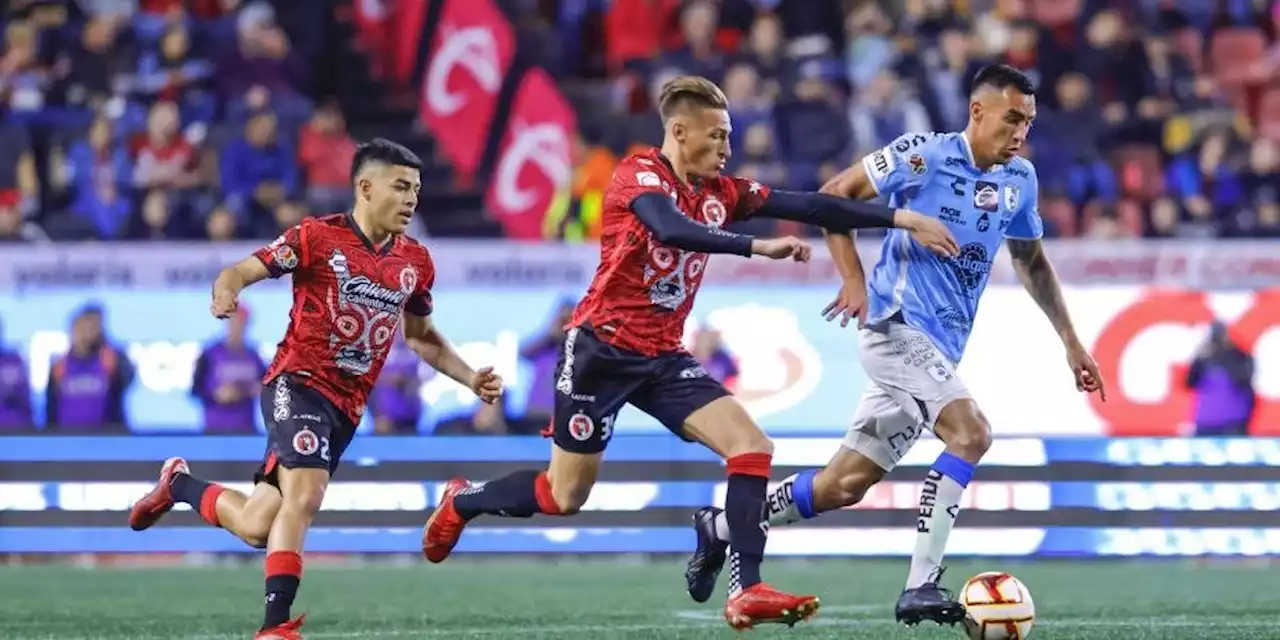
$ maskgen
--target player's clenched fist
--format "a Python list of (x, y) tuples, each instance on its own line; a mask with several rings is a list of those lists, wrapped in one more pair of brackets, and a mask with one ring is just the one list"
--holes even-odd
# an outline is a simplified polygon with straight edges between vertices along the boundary
[(763, 240), (757, 239), (752, 241), (752, 250), (753, 254), (767, 257), (775, 260), (791, 257), (798, 262), (807, 262), (811, 255), (811, 245), (793, 236), (786, 237)]
[(492, 367), (484, 367), (476, 372), (471, 381), (470, 388), (484, 403), (493, 404), (503, 395), (502, 378), (494, 372)]
[(233, 293), (226, 291), (214, 291), (210, 309), (213, 316), (220, 319), (226, 319), (236, 312), (238, 308), (238, 297)]

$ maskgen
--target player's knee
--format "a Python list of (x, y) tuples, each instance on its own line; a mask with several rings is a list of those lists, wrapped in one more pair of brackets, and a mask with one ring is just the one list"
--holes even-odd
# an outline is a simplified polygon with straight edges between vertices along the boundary
[(283, 507), (296, 514), (300, 513), (310, 517), (315, 515), (320, 510), (324, 497), (326, 488), (325, 484), (297, 487), (283, 498)]
[(244, 523), (241, 529), (238, 533), (243, 541), (250, 546), (256, 549), (266, 549), (269, 533), (273, 523), (273, 519), (258, 518)]
[(268, 539), (267, 533), (247, 532), (242, 534), (241, 538), (249, 547), (256, 549), (264, 549), (267, 547)]
[(979, 460), (985, 455), (992, 445), (992, 436), (990, 428), (984, 418), (964, 423), (954, 430), (952, 437), (948, 439), (947, 446), (966, 460), (975, 462)]

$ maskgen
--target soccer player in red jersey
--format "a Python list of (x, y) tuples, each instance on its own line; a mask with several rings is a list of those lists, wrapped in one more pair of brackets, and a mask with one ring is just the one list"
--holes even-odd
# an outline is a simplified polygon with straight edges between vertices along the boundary
[(304, 537), (322, 503), (328, 482), (353, 436), (400, 324), (407, 344), (435, 369), (468, 387), (485, 402), (494, 403), (502, 393), (501, 379), (488, 367), (473, 371), (433, 325), (431, 292), (435, 271), (428, 249), (404, 233), (419, 200), (421, 160), (406, 148), (380, 138), (358, 148), (351, 167), (356, 199), (352, 212), (306, 220), (248, 258), (222, 272), (213, 286), (211, 312), (222, 319), (237, 311), (239, 292), (255, 282), (292, 273), (293, 302), (288, 330), (264, 379), (261, 405), (269, 439), (251, 496), (194, 478), (184, 460), (172, 457), (163, 465), (158, 486), (134, 505), (129, 518), (133, 530), (149, 529), (178, 502), (189, 504), (210, 524), (226, 529), (255, 548), (266, 548), (266, 614), (256, 640), (299, 640), (302, 617), (290, 620), (290, 608), (300, 584)]
[(571, 516), (583, 506), (596, 479), (616, 414), (627, 402), (656, 418), (680, 438), (702, 443), (727, 459), (728, 482), (725, 508), (732, 537), (730, 596), (723, 612), (729, 625), (742, 630), (763, 622), (795, 623), (816, 613), (818, 598), (780, 593), (761, 581), (760, 570), (767, 534), (763, 505), (771, 466), (772, 443), (735, 399), (682, 348), (681, 337), (710, 253), (807, 260), (810, 246), (792, 237), (765, 240), (724, 230), (723, 226), (755, 216), (797, 220), (845, 232), (852, 228), (896, 226), (909, 229), (921, 243), (941, 253), (956, 254), (954, 240), (941, 222), (916, 213), (824, 195), (777, 191), (753, 181), (719, 174), (729, 154), (730, 125), (725, 96), (715, 84), (703, 78), (682, 77), (665, 85), (658, 105), (667, 131), (662, 148), (630, 156), (621, 163), (605, 196), (600, 265), (587, 292), (570, 321), (558, 370), (551, 462), (547, 471), (520, 471), (475, 487), (462, 478), (451, 480), (424, 530), (423, 551), (430, 562), (442, 562), (456, 545), (467, 522), (481, 514), (527, 518), (536, 513)]

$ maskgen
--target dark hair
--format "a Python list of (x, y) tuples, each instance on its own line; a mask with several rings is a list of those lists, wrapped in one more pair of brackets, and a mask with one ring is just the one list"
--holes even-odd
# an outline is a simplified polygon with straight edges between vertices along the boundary
[(381, 163), (393, 166), (401, 166), (419, 170), (423, 167), (422, 160), (414, 153), (404, 146), (384, 138), (377, 138), (358, 146), (352, 162), (350, 179), (353, 183), (361, 170), (369, 163)]
[(1035, 86), (1027, 75), (1018, 69), (1005, 64), (993, 64), (984, 67), (977, 72), (972, 84), (971, 93), (975, 93), (984, 86), (988, 86), (1002, 90), (1009, 87), (1013, 87), (1025, 95), (1035, 95)]

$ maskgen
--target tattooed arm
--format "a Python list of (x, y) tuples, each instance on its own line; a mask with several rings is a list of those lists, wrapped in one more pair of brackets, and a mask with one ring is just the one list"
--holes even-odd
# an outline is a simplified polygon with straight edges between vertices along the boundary
[(1066, 349), (1068, 364), (1073, 373), (1078, 391), (1086, 392), (1098, 392), (1104, 403), (1106, 399), (1105, 384), (1096, 363), (1081, 343), (1070, 318), (1057, 276), (1043, 249), (1041, 240), (1009, 238), (1007, 242), (1014, 268), (1022, 284), (1050, 321)]
[(1078, 343), (1078, 338), (1068, 313), (1056, 273), (1043, 249), (1042, 241), (1038, 239), (1033, 240), (1009, 238), (1007, 242), (1015, 272), (1026, 290), (1048, 318), (1064, 344)]

